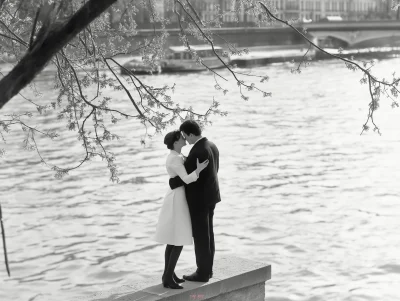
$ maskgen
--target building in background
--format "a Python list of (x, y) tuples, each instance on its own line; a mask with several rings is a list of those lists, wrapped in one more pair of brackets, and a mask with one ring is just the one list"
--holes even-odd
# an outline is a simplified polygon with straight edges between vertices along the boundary
[[(296, 20), (317, 22), (333, 16), (338, 17), (344, 20), (354, 21), (365, 20), (400, 20), (400, 9), (395, 11), (391, 9), (393, 0), (269, 0), (278, 18), (286, 20), (294, 19)], [(174, 0), (168, 0), (138, 1), (133, 2), (130, 0), (118, 0), (108, 11), (110, 15), (110, 23), (113, 27), (117, 27), (120, 22), (132, 22), (127, 17), (127, 7), (133, 3), (137, 7), (134, 17), (138, 29), (153, 28), (153, 24), (151, 16), (148, 11), (136, 3), (154, 4), (154, 12), (162, 18), (167, 18), (171, 20), (171, 24), (168, 25), (169, 28), (178, 28), (177, 16), (174, 10)], [(234, 0), (191, 0), (190, 2), (196, 10), (201, 19), (209, 22), (216, 21), (221, 21), (224, 27), (237, 27), (256, 26), (256, 22), (260, 16), (251, 14), (251, 11), (240, 10), (239, 14), (234, 13)], [(28, 16), (34, 19), (37, 4), (35, 0), (23, 0), (19, 9), (19, 16), (23, 19)], [(44, 18), (47, 13), (48, 2), (43, 0), (44, 6), (39, 20)], [(68, 1), (63, 10), (67, 12), (72, 12), (72, 1)], [(223, 14), (218, 15), (218, 8), (222, 8)], [(178, 13), (183, 14), (185, 13), (177, 6)], [(78, 6), (81, 4), (75, 0)], [(400, 4), (400, 0), (394, 0), (396, 1)]]
[[(134, 21), (137, 25), (137, 29), (144, 29), (153, 28), (154, 23), (153, 20), (153, 14), (160, 18), (165, 18), (166, 7), (169, 1), (165, 0), (156, 0), (152, 2), (145, 2), (146, 8), (141, 5), (136, 5), (136, 3), (129, 0), (118, 0), (112, 7), (108, 9), (110, 17), (110, 23), (113, 28), (118, 28), (119, 24), (124, 23), (128, 23), (132, 22), (130, 17), (134, 12)], [(149, 4), (151, 3), (155, 4), (150, 9)], [(148, 13), (151, 11), (153, 13)]]
[(394, 19), (396, 14), (390, 8), (391, 0), (280, 0), (280, 9), (285, 19), (294, 19), (318, 21), (323, 20), (327, 20), (327, 18), (332, 16), (339, 17), (344, 20), (354, 21), (365, 20), (371, 20)]
[[(392, 0), (271, 0), (271, 2), (276, 9), (276, 16), (285, 20), (291, 20), (312, 21), (316, 22), (329, 19), (329, 17), (341, 17), (336, 20), (340, 19), (349, 21), (370, 20), (394, 19), (398, 18), (398, 14), (391, 9)], [(247, 22), (254, 22), (255, 18), (251, 16), (241, 17)], [(227, 3), (233, 2), (230, 0), (223, 0)], [(225, 20), (229, 22), (229, 19)]]
[[(316, 22), (334, 19), (348, 21), (375, 20), (382, 20), (399, 19), (399, 12), (391, 10), (392, 0), (271, 0), (272, 8), (278, 17), (285, 20), (300, 20), (306, 22)], [(201, 19), (208, 22), (219, 21), (223, 23), (222, 27), (251, 27), (256, 26), (256, 22), (261, 16), (251, 14), (251, 11), (242, 9), (238, 14), (234, 12), (234, 1), (230, 0), (191, 0), (190, 2), (196, 10)], [(174, 11), (173, 0), (154, 0), (155, 5), (154, 10), (160, 16), (172, 20), (167, 27), (172, 28), (178, 28), (178, 16)], [(110, 11), (110, 22), (115, 25), (124, 20), (124, 11), (129, 0), (119, 0)], [(135, 20), (138, 29), (153, 28), (153, 23), (147, 10), (140, 7), (135, 16)], [(177, 9), (178, 14), (185, 14), (178, 4)], [(218, 8), (222, 8), (223, 14), (218, 13)]]

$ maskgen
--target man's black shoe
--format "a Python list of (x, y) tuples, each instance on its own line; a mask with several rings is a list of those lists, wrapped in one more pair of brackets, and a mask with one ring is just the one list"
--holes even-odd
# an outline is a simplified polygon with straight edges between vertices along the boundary
[(200, 275), (196, 272), (192, 273), (194, 274), (188, 275), (184, 275), (183, 278), (184, 279), (188, 281), (201, 282), (207, 282), (209, 281), (209, 277), (202, 276)]

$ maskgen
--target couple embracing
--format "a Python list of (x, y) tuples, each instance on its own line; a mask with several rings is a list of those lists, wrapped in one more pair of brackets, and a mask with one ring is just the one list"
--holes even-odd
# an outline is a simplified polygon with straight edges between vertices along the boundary
[[(164, 142), (171, 151), (166, 160), (166, 168), (170, 177), (169, 184), (171, 189), (167, 192), (160, 212), (154, 240), (160, 243), (166, 244), (165, 255), (165, 266), (162, 280), (164, 287), (175, 289), (183, 289), (181, 285), (185, 280), (189, 281), (208, 282), (213, 275), (213, 265), (215, 249), (213, 227), (213, 217), (216, 204), (221, 201), (217, 174), (219, 167), (219, 152), (216, 145), (201, 135), (201, 128), (195, 121), (187, 120), (181, 125), (179, 130), (168, 133), (165, 137)], [(177, 277), (174, 270), (184, 245), (189, 245), (194, 242), (197, 269), (192, 275), (184, 275), (182, 280)], [(193, 146), (187, 158), (181, 154), (182, 147), (186, 145), (186, 141)]]

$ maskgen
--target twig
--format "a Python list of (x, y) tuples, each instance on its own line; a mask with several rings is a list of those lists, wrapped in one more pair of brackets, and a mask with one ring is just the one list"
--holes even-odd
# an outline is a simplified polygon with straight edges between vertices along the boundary
[(310, 44), (308, 49), (304, 55), (303, 56), (301, 61), (296, 69), (296, 70), (299, 74), (301, 65), (302, 64), (304, 63), (305, 65), (304, 60), (308, 53), (311, 49), (311, 46), (313, 45)]
[(7, 252), (6, 243), (5, 232), (2, 217), (2, 213), (1, 202), (0, 204), (0, 222), (2, 234), (3, 247), (5, 262), (6, 267), (9, 278), (10, 276), (10, 271), (8, 259)]
[[(142, 113), (140, 109), (137, 105), (129, 91), (123, 84), (119, 78), (112, 69), (108, 63), (106, 58), (103, 57), (103, 59), (109, 69), (113, 74), (125, 91), (135, 108), (142, 118), (146, 118), (144, 114)], [(115, 62), (114, 58), (113, 60), (112, 58), (111, 60)]]
[(34, 36), (36, 31), (36, 27), (39, 15), (41, 11), (42, 6), (39, 7), (36, 13), (36, 14), (32, 28), (30, 39), (29, 46), (29, 48), (27, 49), (31, 50), (33, 46), (34, 42)]

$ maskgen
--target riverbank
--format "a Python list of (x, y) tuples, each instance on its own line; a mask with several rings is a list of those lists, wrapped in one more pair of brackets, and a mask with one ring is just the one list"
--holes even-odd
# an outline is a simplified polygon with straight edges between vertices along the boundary
[[(250, 68), (263, 66), (275, 63), (287, 62), (305, 60), (320, 60), (335, 59), (328, 54), (324, 53), (317, 49), (305, 44), (300, 45), (284, 45), (266, 46), (246, 47), (249, 53), (238, 55), (232, 55), (230, 64), (235, 65), (240, 68)], [(333, 55), (339, 55), (344, 58), (360, 60), (369, 59), (380, 59), (400, 56), (400, 47), (368, 47), (370, 48), (355, 49), (341, 50), (333, 48), (325, 48), (324, 50)], [(140, 57), (121, 56), (116, 59), (121, 65), (133, 59), (141, 61)], [(161, 67), (161, 73), (165, 73), (162, 69)]]
[[(297, 45), (295, 46), (255, 47), (251, 48), (249, 54), (238, 56), (232, 56), (232, 64), (236, 65), (239, 67), (252, 67), (268, 65), (272, 63), (287, 62), (304, 59), (319, 60), (333, 59), (334, 58), (330, 55), (312, 47), (311, 48), (306, 45)], [(370, 47), (368, 48), (341, 50), (333, 48), (325, 48), (324, 50), (329, 53), (334, 55), (338, 55), (344, 58), (352, 58), (360, 60), (367, 59), (379, 59), (393, 57), (398, 57), (400, 54), (400, 47)]]
[[(280, 45), (266, 46), (244, 47), (238, 49), (248, 49), (248, 54), (236, 55), (231, 55), (231, 65), (235, 65), (240, 68), (245, 68), (263, 66), (273, 63), (288, 62), (304, 59), (319, 60), (333, 59), (331, 56), (305, 44), (300, 45)], [(360, 60), (367, 59), (380, 59), (400, 56), (400, 47), (369, 47), (367, 48), (340, 50), (336, 48), (325, 48), (324, 50), (331, 54), (338, 55), (344, 58)], [(8, 73), (16, 63), (15, 57), (11, 56), (0, 56), (0, 72), (4, 74)], [(133, 59), (141, 61), (141, 56), (121, 55), (114, 58), (121, 66)], [(56, 72), (56, 66), (51, 63), (46, 66), (42, 72)]]
[[(350, 49), (344, 50), (340, 50), (336, 48), (325, 48), (324, 50), (331, 54), (338, 55), (344, 58), (349, 58), (353, 57), (356, 59), (377, 59), (393, 57), (399, 57), (400, 53), (400, 47), (367, 47), (369, 48)], [(327, 54), (317, 50), (315, 57), (316, 60), (328, 59), (333, 58)]]
[(315, 57), (315, 50), (311, 49), (307, 51), (308, 47), (304, 44), (305, 45), (287, 45), (267, 46), (251, 47), (247, 48), (250, 52), (247, 54), (241, 55), (239, 56), (234, 54), (231, 58), (231, 64), (240, 67), (251, 67), (262, 66), (267, 65), (273, 63), (291, 61), (295, 59), (303, 58), (306, 55), (311, 58)]
[[(127, 285), (107, 291), (101, 291), (91, 296), (74, 298), (73, 301), (110, 301), (125, 300), (140, 301), (138, 300), (167, 301), (206, 300), (211, 301), (241, 301), (245, 300), (258, 301), (264, 301), (266, 282), (271, 279), (271, 265), (230, 255), (220, 256), (218, 253), (214, 261), (213, 276), (209, 282), (196, 282), (186, 281), (182, 283), (183, 289), (172, 289), (164, 288), (161, 282), (161, 276), (157, 274), (140, 281), (136, 281)], [(178, 275), (187, 275), (192, 273), (195, 267), (192, 267), (185, 270), (176, 271)]]

